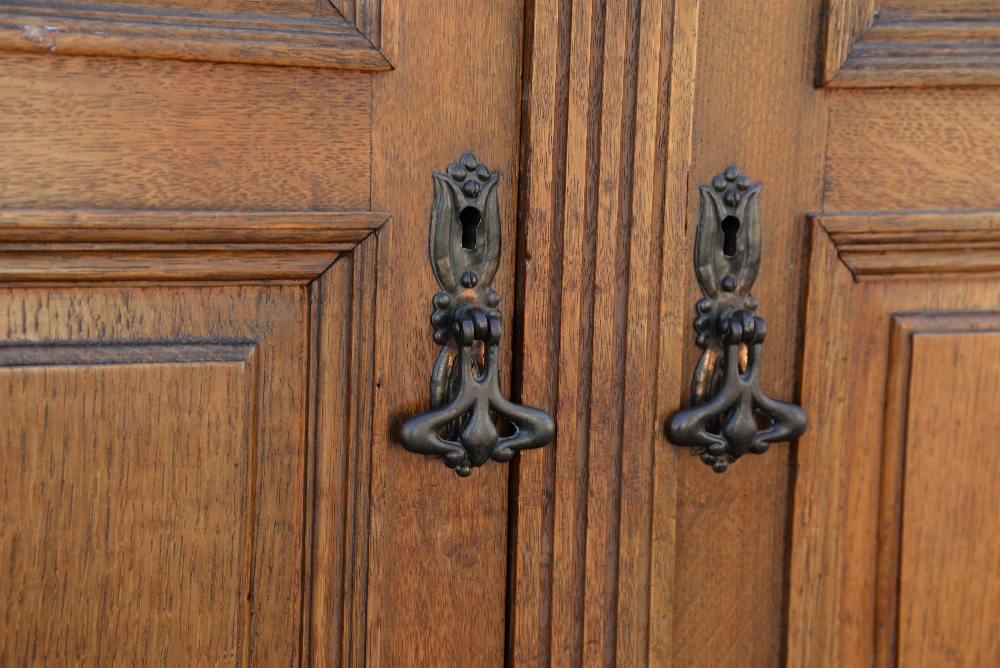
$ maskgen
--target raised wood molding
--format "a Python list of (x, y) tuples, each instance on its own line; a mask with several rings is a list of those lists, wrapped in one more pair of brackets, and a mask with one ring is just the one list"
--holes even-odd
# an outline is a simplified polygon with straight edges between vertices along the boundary
[(897, 639), (900, 587), (900, 565), (903, 518), (902, 498), (905, 471), (907, 419), (908, 415), (913, 336), (921, 334), (1000, 331), (1000, 312), (970, 314), (901, 314), (891, 316), (890, 350), (886, 395), (886, 417), (883, 435), (883, 449), (878, 531), (878, 551), (875, 587), (876, 599), (876, 665), (893, 665), (897, 663)]
[[(875, 655), (877, 665), (891, 665), (895, 627), (895, 565), (898, 560), (898, 513), (892, 501), (900, 496), (899, 467), (911, 335), (917, 331), (976, 331), (997, 327), (1000, 263), (980, 261), (997, 243), (997, 212), (937, 213), (821, 214), (813, 217), (803, 356), (801, 403), (810, 415), (810, 427), (794, 451), (796, 471), (789, 565), (787, 660), (789, 665), (824, 666), (868, 664)], [(968, 253), (955, 252), (962, 245), (972, 248)]]
[(671, 297), (689, 259), (683, 226), (688, 204), (698, 1), (637, 0), (630, 2), (537, 0), (527, 18), (525, 92), (519, 210), (518, 268), (524, 307), (523, 321), (515, 325), (523, 377), (519, 399), (550, 411), (559, 426), (553, 445), (518, 456), (512, 476), (514, 510), (508, 596), (508, 661), (513, 665), (667, 665), (671, 656), (676, 458), (660, 430), (669, 410), (680, 403), (681, 383), (665, 382), (679, 367), (686, 305)]
[(395, 52), (393, 48), (395, 42), (394, 35), (396, 28), (395, 3), (390, 0), (330, 0), (344, 18), (355, 25), (359, 33), (365, 36), (368, 40), (383, 56), (390, 65), (395, 62)]
[(380, 255), (378, 234), (369, 234), (309, 286), (310, 310), (310, 420), (307, 437), (312, 455), (306, 474), (306, 504), (312, 520), (306, 523), (305, 545), (309, 547), (304, 582), (309, 583), (304, 600), (303, 666), (367, 665), (368, 625), (369, 540), (372, 502), (372, 478), (385, 468), (385, 448), (372, 448), (375, 423), (376, 384), (375, 367), (377, 356), (385, 354), (384, 307), (378, 300)]
[(167, 342), (160, 341), (138, 344), (132, 342), (68, 343), (62, 344), (42, 343), (22, 344), (0, 344), (0, 367), (47, 366), (84, 366), (169, 363), (194, 364), (212, 362), (240, 362), (251, 363), (257, 347), (257, 343), (250, 341), (213, 341), (205, 342), (189, 341)]
[[(3, 263), (34, 253), (53, 259), (53, 247), (66, 246), (69, 254), (101, 256), (132, 252), (149, 267), (136, 277), (155, 277), (165, 247), (211, 263), (206, 247), (224, 245), (227, 254), (241, 255), (267, 245), (296, 256), (315, 246), (328, 262), (309, 283), (305, 273), (295, 286), (269, 285), (275, 268), (264, 265), (241, 276), (227, 274), (224, 286), (204, 286), (203, 268), (162, 281), (102, 280), (98, 287), (78, 289), (79, 282), (61, 274), (53, 287), (43, 277), (18, 290), (3, 284), (6, 334), (0, 348), (0, 367), (58, 367), (53, 371), (78, 379), (110, 365), (138, 366), (141, 374), (163, 364), (195, 367), (173, 373), (212, 376), (225, 364), (243, 366), (245, 411), (230, 406), (234, 385), (214, 385), (219, 420), (241, 429), (249, 463), (237, 469), (248, 476), (249, 510), (232, 513), (248, 533), (212, 538), (247, 557), (223, 575), (240, 584), (234, 600), (242, 620), (234, 661), (253, 653), (255, 660), (320, 666), (365, 664), (370, 482), (372, 470), (383, 464), (386, 448), (372, 448), (373, 408), (376, 385), (373, 369), (379, 346), (378, 328), (379, 214), (294, 212), (5, 211), (0, 218)], [(184, 403), (164, 405), (184, 422)], [(250, 582), (261, 585), (252, 599), (246, 593)], [(233, 469), (220, 466), (219, 477)]]
[(0, 209), (0, 284), (115, 283), (165, 283), (188, 282), (241, 284), (254, 283), (307, 283), (319, 277), (341, 254), (351, 251), (388, 220), (387, 214), (372, 212), (264, 212), (56, 210)]
[(879, 12), (879, 0), (827, 0), (819, 80), (819, 86), (838, 87), (861, 87), (988, 85), (1000, 85), (1000, 18), (995, 16), (951, 14), (939, 17), (903, 12)]
[(329, 16), (321, 18), (239, 14), (222, 14), (165, 9), (153, 11), (143, 7), (89, 7), (55, 1), (42, 3), (23, 0), (0, 0), (0, 50), (11, 50), (90, 55), (141, 57), (278, 65), (342, 68), (360, 70), (387, 70), (393, 67), (382, 50), (392, 42), (387, 37), (391, 30), (383, 28), (383, 16), (391, 16), (391, 10), (383, 10), (383, 0), (367, 0), (362, 11), (351, 11), (348, 19), (340, 14), (352, 4), (352, 0), (337, 0), (328, 6)]
[(829, 236), (841, 260), (857, 280), (889, 277), (905, 277), (917, 274), (961, 274), (992, 273), (1000, 271), (1000, 211), (975, 212), (932, 212), (869, 214), (820, 214), (811, 217)]

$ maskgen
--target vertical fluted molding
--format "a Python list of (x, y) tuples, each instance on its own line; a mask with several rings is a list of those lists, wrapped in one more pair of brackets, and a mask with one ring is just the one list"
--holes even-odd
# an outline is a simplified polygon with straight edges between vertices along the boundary
[(679, 340), (687, 330), (682, 300), (666, 300), (664, 294), (680, 285), (690, 256), (684, 231), (691, 136), (698, 0), (533, 0), (527, 8), (518, 248), (520, 293), (524, 319), (518, 325), (522, 401), (548, 409), (557, 419), (555, 446), (520, 456), (514, 475), (508, 654), (511, 665), (639, 665), (669, 660), (674, 497), (674, 452), (662, 434), (663, 418), (681, 395)]

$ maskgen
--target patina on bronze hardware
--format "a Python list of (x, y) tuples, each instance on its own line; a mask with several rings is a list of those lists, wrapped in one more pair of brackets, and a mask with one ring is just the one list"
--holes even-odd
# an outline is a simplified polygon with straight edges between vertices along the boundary
[[(406, 450), (439, 457), (460, 476), (468, 476), (473, 468), (490, 461), (509, 462), (517, 451), (546, 445), (554, 436), (554, 424), (549, 415), (540, 410), (515, 404), (504, 397), (499, 387), (498, 346), (502, 332), (499, 294), (490, 287), (500, 262), (501, 229), (497, 190), (499, 174), (493, 173), (473, 155), (467, 152), (444, 173), (433, 173), (434, 191), (430, 222), (429, 250), (432, 269), (442, 290), (433, 299), (434, 341), (442, 347), (431, 375), (430, 391), (431, 411), (409, 418), (401, 428), (400, 437)], [(502, 417), (514, 433), (501, 437), (495, 421)]]
[[(718, 473), (726, 471), (730, 463), (747, 453), (762, 454), (771, 443), (799, 438), (805, 430), (808, 418), (799, 406), (766, 397), (761, 387), (762, 344), (765, 337), (765, 322), (755, 314), (758, 304), (750, 291), (759, 269), (761, 258), (760, 212), (759, 206), (760, 184), (754, 184), (733, 165), (713, 179), (711, 186), (701, 186), (701, 203), (695, 249), (695, 269), (705, 297), (698, 301), (694, 328), (698, 333), (696, 342), (704, 351), (695, 371), (691, 394), (691, 407), (673, 415), (667, 427), (668, 438), (677, 446), (688, 446)], [(770, 419), (770, 425), (760, 430), (757, 415)]]

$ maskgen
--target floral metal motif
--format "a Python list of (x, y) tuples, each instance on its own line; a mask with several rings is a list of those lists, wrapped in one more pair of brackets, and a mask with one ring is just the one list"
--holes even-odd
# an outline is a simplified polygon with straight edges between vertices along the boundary
[[(441, 173), (433, 173), (434, 195), (431, 213), (429, 250), (432, 268), (442, 290), (433, 299), (434, 310), (431, 316), (435, 342), (442, 346), (431, 376), (431, 411), (412, 417), (401, 427), (400, 438), (406, 450), (439, 457), (461, 477), (490, 460), (509, 462), (517, 451), (546, 445), (554, 436), (554, 423), (544, 411), (515, 404), (504, 397), (499, 386), (498, 347), (502, 332), (499, 294), (490, 287), (499, 265), (501, 245), (501, 228), (497, 192), (499, 174), (491, 171), (468, 152)], [(514, 433), (502, 437), (495, 419), (502, 418)]]
[[(696, 240), (695, 265), (697, 276), (705, 297), (698, 301), (694, 328), (698, 333), (696, 342), (704, 351), (695, 371), (691, 393), (691, 408), (675, 413), (667, 426), (668, 438), (676, 445), (689, 447), (717, 472), (725, 472), (731, 463), (748, 452), (758, 454), (765, 452), (771, 443), (798, 438), (805, 430), (808, 418), (799, 406), (766, 397), (761, 386), (762, 345), (766, 331), (765, 322), (755, 314), (759, 302), (749, 293), (760, 267), (761, 246), (759, 197), (762, 186), (753, 183), (733, 165), (713, 179), (711, 186), (701, 186), (701, 206)], [(770, 425), (760, 430), (758, 414), (770, 420)]]

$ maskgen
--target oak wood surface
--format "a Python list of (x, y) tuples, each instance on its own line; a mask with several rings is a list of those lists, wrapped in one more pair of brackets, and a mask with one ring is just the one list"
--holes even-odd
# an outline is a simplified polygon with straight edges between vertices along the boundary
[[(191, 31), (227, 30), (228, 17), (179, 15), (136, 26), (128, 39), (97, 35), (115, 58), (70, 56), (72, 32), (56, 24), (55, 47), (34, 55), (0, 52), (2, 250), (10, 282), (28, 286), (11, 293), (9, 313), (24, 318), (57, 291), (95, 325), (77, 328), (58, 317), (59, 332), (39, 344), (53, 349), (96, 331), (108, 336), (122, 322), (149, 328), (148, 308), (184, 324), (174, 337), (187, 343), (189, 329), (212, 341), (230, 331), (203, 311), (191, 310), (202, 294), (226, 294), (225, 306), (267, 314), (269, 294), (294, 295), (279, 314), (296, 324), (245, 338), (277, 342), (262, 353), (258, 420), (263, 429), (280, 430), (288, 443), (261, 442), (255, 475), (282, 487), (280, 505), (265, 487), (241, 519), (256, 522), (252, 602), (219, 597), (217, 624), (230, 624), (230, 609), (249, 610), (250, 637), (240, 646), (202, 626), (216, 644), (195, 646), (178, 664), (218, 663), (218, 653), (249, 663), (330, 665), (499, 664), (503, 660), (508, 488), (506, 466), (490, 466), (461, 482), (441, 464), (404, 452), (395, 440), (400, 421), (426, 406), (427, 384), (436, 351), (428, 318), (435, 288), (426, 256), (427, 213), (432, 191), (430, 174), (470, 149), (502, 173), (501, 200), (506, 238), (514, 240), (521, 7), (513, 2), (470, 24), (465, 3), (427, 5), (361, 2), (330, 37), (351, 32), (361, 46), (397, 68), (384, 74), (345, 71), (336, 67), (371, 68), (363, 62), (333, 63), (334, 68), (255, 66), (183, 60), (254, 60), (255, 45), (230, 32), (236, 51), (202, 52)], [(121, 613), (122, 630), (146, 621), (150, 633), (180, 633), (147, 597)], [(149, 332), (125, 340), (132, 353), (118, 358), (122, 365), (141, 365), (170, 342)], [(512, 240), (496, 283), (510, 322), (514, 247)], [(324, 65), (292, 47), (277, 54), (258, 49), (263, 61), (292, 65)], [(123, 635), (109, 638), (104, 649), (156, 653), (163, 643), (138, 644)], [(161, 582), (164, 590), (179, 586), (183, 572), (176, 569)], [(234, 532), (241, 518), (230, 512), (217, 520)], [(255, 24), (265, 34), (275, 21), (250, 18), (239, 29)], [(456, 55), (456, 44), (466, 44), (477, 67)], [(85, 300), (104, 291), (117, 297), (96, 304)], [(206, 570), (184, 580), (205, 588)], [(104, 385), (112, 406), (123, 389)], [(155, 402), (168, 390), (151, 384), (152, 398)], [(142, 561), (153, 553), (136, 550), (129, 554)], [(125, 561), (109, 559), (103, 565), (113, 570)], [(275, 402), (274, 391), (293, 398)], [(172, 294), (169, 305), (153, 297)]]
[(380, 266), (374, 382), (375, 386), (369, 550), (373, 560), (367, 586), (367, 664), (374, 666), (425, 665), (498, 665), (503, 662), (507, 549), (508, 467), (493, 462), (460, 479), (439, 461), (405, 452), (397, 440), (402, 420), (427, 409), (430, 373), (439, 349), (432, 341), (431, 299), (438, 290), (427, 256), (429, 213), (433, 188), (431, 176), (468, 150), (501, 175), (498, 193), (504, 246), (494, 286), (501, 296), (504, 330), (501, 346), (502, 387), (509, 388), (515, 239), (521, 45), (523, 6), (516, 2), (494, 3), (480, 10), (458, 0), (442, 2), (395, 2), (382, 4), (383, 25), (396, 24), (395, 69), (372, 78), (372, 209), (389, 212), (392, 217), (379, 239)]
[(369, 208), (371, 100), (368, 74), (300, 68), (276, 68), (144, 59), (91, 58), (27, 55), (0, 52), (3, 94), (0, 99), (0, 200), (4, 208), (197, 209), (254, 211)]
[(864, 212), (976, 210), (1000, 208), (1000, 184), (990, 176), (990, 166), (1000, 160), (1000, 88), (967, 88), (957, 89), (858, 91), (838, 91), (829, 98), (829, 142), (825, 156), (824, 209), (833, 212)]
[(343, 254), (350, 251), (386, 222), (386, 214), (365, 211), (351, 212), (287, 212), (71, 210), (0, 209), (0, 282), (11, 284), (54, 283), (98, 284), (103, 283), (131, 284), (176, 282), (229, 283), (261, 282), (306, 284), (321, 275)]
[[(550, 410), (559, 424), (555, 447), (521, 456), (516, 472), (515, 561), (511, 573), (510, 660), (517, 665), (641, 665), (669, 655), (669, 593), (658, 593), (657, 607), (664, 615), (650, 620), (652, 585), (669, 587), (670, 562), (652, 562), (653, 545), (669, 542), (669, 502), (662, 503), (654, 520), (654, 471), (660, 466), (670, 484), (673, 455), (657, 456), (657, 367), (661, 310), (675, 307), (661, 304), (661, 274), (676, 267), (677, 236), (664, 228), (665, 190), (683, 180), (689, 158), (691, 78), (695, 33), (687, 28), (697, 15), (693, 3), (535, 2), (531, 8), (527, 54), (521, 206), (523, 219), (519, 255), (525, 313), (521, 334), (522, 399)], [(670, 160), (669, 184), (658, 167)]]
[[(911, 490), (902, 483), (902, 434), (910, 432), (899, 422), (920, 409), (901, 398), (912, 397), (912, 381), (898, 371), (920, 363), (909, 345), (901, 344), (907, 332), (942, 330), (944, 324), (926, 325), (929, 315), (909, 326), (892, 314), (950, 312), (947, 331), (972, 331), (982, 328), (1000, 302), (1000, 288), (996, 273), (961, 275), (962, 255), (951, 255), (952, 268), (943, 267), (932, 252), (926, 265), (900, 261), (898, 274), (891, 273), (895, 258), (887, 252), (886, 270), (857, 281), (838, 251), (838, 242), (858, 245), (867, 236), (882, 244), (895, 234), (903, 241), (913, 242), (906, 227), (888, 217), (870, 217), (860, 226), (855, 219), (849, 235), (832, 235), (819, 223), (815, 223), (807, 305), (802, 400), (815, 425), (799, 442), (791, 546), (788, 622), (788, 660), (791, 665), (842, 665), (877, 660), (879, 666), (896, 662), (896, 598), (910, 595), (899, 575), (900, 513)], [(989, 215), (977, 219), (986, 237), (992, 234)], [(968, 225), (955, 231), (958, 238), (970, 235)], [(996, 402), (988, 387), (983, 390), (984, 401)], [(843, 229), (846, 217), (832, 217)], [(954, 373), (938, 365), (938, 375)], [(940, 242), (926, 240), (927, 248)]]
[(840, 260), (847, 266), (856, 280), (877, 279), (881, 275), (904, 277), (909, 274), (924, 274), (934, 272), (946, 274), (988, 274), (1000, 271), (1000, 211), (857, 214), (822, 214), (815, 216), (837, 249)]
[(998, 10), (995, 0), (949, 0), (945, 2), (938, 0), (880, 0), (880, 11), (885, 12), (906, 12), (914, 14), (935, 15), (956, 15), (966, 16), (978, 14), (989, 15), (998, 15)]
[[(191, 506), (172, 507), (155, 545), (85, 563), (53, 556), (60, 572), (79, 568), (83, 588), (114, 591), (102, 571), (150, 572), (161, 553), (167, 568), (190, 579), (125, 580), (137, 603), (115, 623), (157, 618), (139, 637), (112, 635), (93, 646), (84, 627), (17, 617), (53, 653), (73, 645), (90, 657), (147, 658), (177, 651), (192, 665), (225, 659), (327, 665), (862, 665), (894, 661), (897, 624), (943, 608), (931, 594), (899, 590), (900, 573), (923, 567), (949, 568), (953, 554), (892, 551), (893, 537), (918, 530), (899, 519), (906, 500), (895, 442), (909, 390), (898, 356), (915, 354), (909, 338), (980, 336), (999, 301), (996, 162), (995, 17), (971, 0), (942, 13), (917, 0), (878, 3), (833, 1), (792, 0), (742, 5), (713, 0), (536, 0), (471, 11), (467, 3), (356, 2), (198, 5), (178, 0), (152, 17), (140, 0), (110, 11), (79, 5), (0, 2), (0, 48), (38, 52), (0, 54), (0, 266), (10, 289), (0, 372), (39, 395), (19, 415), (65, 397), (86, 397), (87, 425), (67, 421), (37, 441), (55, 452), (66, 441), (115, 432), (112, 416), (154, 402), (143, 426), (185, 446), (222, 418), (258, 413), (255, 506), (229, 506), (216, 534), (204, 533)], [(440, 463), (405, 453), (395, 440), (400, 421), (424, 408), (433, 355), (428, 300), (437, 290), (425, 256), (430, 174), (470, 149), (500, 174), (505, 248), (496, 284), (505, 318), (504, 372), (514, 361), (514, 397), (552, 411), (559, 427), (556, 444), (458, 481)], [(685, 402), (696, 353), (689, 324), (700, 292), (690, 268), (697, 186), (734, 162), (763, 185), (764, 267), (754, 291), (769, 326), (763, 385), (770, 396), (792, 400), (799, 375), (812, 424), (794, 459), (784, 445), (719, 477), (663, 437), (663, 422)], [(247, 580), (204, 573), (205, 562), (171, 561), (175, 525), (192, 532), (190, 547), (219, 560), (254, 557)], [(91, 493), (93, 512), (120, 527), (149, 517), (124, 476), (113, 490), (123, 505)], [(18, 492), (18, 499), (54, 504), (64, 546), (89, 539), (89, 528), (69, 522), (52, 474), (36, 470), (49, 487)], [(109, 451), (149, 481), (168, 468), (166, 451)], [(161, 398), (187, 388), (187, 396), (260, 396), (260, 402), (230, 411), (208, 399), (188, 412)], [(199, 606), (184, 582), (206, 583), (220, 593), (190, 618), (164, 617), (161, 599)], [(232, 370), (248, 363), (225, 356), (254, 340), (260, 383), (251, 393)], [(227, 478), (195, 477), (193, 501), (229, 498), (238, 468)], [(222, 431), (227, 450), (195, 452), (212, 471), (249, 438)], [(43, 591), (59, 589), (19, 553), (9, 560)], [(244, 556), (218, 535), (239, 535), (251, 517), (258, 522)], [(96, 464), (70, 459), (73, 484), (88, 490)], [(29, 313), (54, 313), (50, 334), (28, 337)], [(44, 537), (21, 517), (0, 529)], [(808, 212), (820, 214), (807, 263)], [(226, 324), (226, 308), (242, 314), (244, 329)], [(907, 644), (908, 657), (946, 647)], [(815, 89), (816, 71), (830, 74), (830, 88)], [(150, 498), (166, 499), (177, 489), (162, 484)], [(142, 380), (145, 395), (118, 390)], [(287, 438), (271, 449), (268, 428)]]
[(817, 78), (819, 86), (851, 87), (994, 86), (1000, 83), (1000, 49), (997, 45), (997, 37), (1000, 33), (1000, 10), (992, 0), (973, 0), (941, 3), (930, 0), (826, 0), (821, 65)]
[[(4, 473), (4, 589), (3, 661), (78, 662), (84, 665), (141, 662), (212, 664), (242, 657), (265, 663), (297, 655), (301, 577), (302, 486), (304, 404), (300, 382), (304, 366), (302, 288), (270, 288), (50, 290), (4, 290), (0, 318), (5, 344), (33, 344), (46, 350), (39, 360), (5, 370), (8, 400), (4, 409), (5, 449), (10, 449)], [(168, 343), (145, 360), (115, 359), (116, 349), (154, 340)], [(211, 342), (210, 354), (188, 359), (176, 353), (186, 340)], [(74, 360), (61, 343), (81, 342), (108, 352)]]
[[(966, 333), (1000, 329), (1000, 313), (980, 314), (958, 313), (909, 314), (895, 315), (891, 318), (890, 342), (890, 360), (886, 376), (885, 421), (880, 489), (875, 605), (876, 662), (880, 665), (890, 665), (896, 653), (898, 622), (899, 577), (904, 475), (911, 372), (915, 334), (962, 332)], [(938, 370), (942, 375), (951, 372), (950, 365)]]
[[(761, 303), (758, 312), (767, 324), (767, 339), (763, 347), (762, 384), (767, 395), (786, 401), (795, 399), (799, 357), (796, 351), (802, 328), (803, 272), (809, 230), (803, 213), (820, 208), (823, 177), (821, 167), (826, 140), (825, 100), (813, 87), (821, 8), (818, 3), (793, 1), (744, 4), (702, 1), (700, 11), (692, 156), (684, 218), (673, 223), (682, 226), (689, 245), (681, 260), (683, 289), (674, 285), (670, 294), (683, 305), (674, 339), (668, 345), (681, 349), (681, 364), (669, 378), (678, 385), (676, 409), (686, 406), (699, 351), (691, 325), (702, 292), (693, 270), (693, 245), (698, 208), (697, 185), (706, 184), (728, 165), (736, 165), (754, 181), (762, 183), (761, 206), (762, 265), (752, 292)], [(687, 449), (678, 448), (674, 640), (674, 666), (769, 666), (782, 664), (785, 598), (783, 570), (787, 547), (791, 446), (780, 444), (761, 457), (744, 457), (725, 475), (715, 474)]]
[(248, 0), (205, 3), (140, 0), (117, 2), (39, 2), (8, 0), (0, 2), (0, 50), (26, 51), (124, 57), (135, 57), (338, 68), (379, 71), (392, 67), (381, 49), (381, 0), (365, 2), (367, 19), (357, 22), (352, 12), (348, 19), (328, 1), (284, 0), (277, 2), (255, 2)]
[[(646, 18), (643, 2), (620, 8), (581, 2), (534, 2), (529, 13), (521, 192), (524, 223), (518, 264), (524, 280), (523, 397), (552, 409), (559, 424), (556, 449), (523, 455), (517, 469), (516, 559), (512, 575), (512, 659), (516, 664), (646, 662), (668, 665), (863, 665), (874, 654), (877, 548), (860, 524), (844, 523), (839, 496), (800, 501), (801, 476), (850, 487), (844, 498), (856, 500), (880, 485), (880, 462), (853, 450), (841, 458), (829, 425), (851, 422), (858, 437), (878, 418), (878, 373), (856, 364), (843, 382), (814, 368), (860, 358), (880, 367), (878, 330), (852, 331), (853, 313), (880, 314), (882, 296), (857, 293), (856, 283), (889, 284), (905, 299), (920, 294), (939, 308), (980, 309), (990, 303), (996, 248), (993, 160), (994, 88), (858, 91), (815, 89), (817, 42), (824, 26), (820, 2), (778, 3), (664, 3), (665, 14), (676, 21), (669, 32)], [(764, 265), (754, 291), (769, 326), (763, 386), (770, 395), (794, 400), (798, 377), (813, 397), (808, 410), (826, 459), (791, 459), (795, 446), (743, 461), (723, 478), (661, 441), (642, 460), (644, 432), (659, 436), (663, 418), (683, 404), (697, 353), (688, 325), (700, 292), (689, 264), (697, 202), (692, 193), (730, 163), (762, 182)], [(606, 145), (608, 132), (617, 138), (618, 69), (605, 69), (619, 54), (622, 16), (643, 17), (624, 43), (660, 29), (660, 79), (637, 87), (636, 100), (656, 86), (666, 103), (654, 122), (637, 111), (629, 118), (623, 148)], [(992, 49), (991, 24), (978, 14), (970, 32), (925, 15), (934, 24), (883, 24), (871, 39), (900, 30), (904, 50), (939, 37), (975, 56), (978, 39)], [(946, 57), (936, 72), (918, 71), (915, 51), (909, 72), (882, 67), (871, 81), (889, 87), (990, 82)], [(664, 192), (662, 236), (649, 234), (643, 208), (633, 209), (627, 226), (608, 215), (622, 209), (600, 207), (607, 193), (628, 190), (633, 199)], [(875, 19), (876, 3), (836, 2), (838, 28), (857, 31), (843, 46), (843, 63)], [(659, 134), (656, 170), (614, 171), (650, 131)], [(809, 212), (827, 211), (831, 228), (817, 236), (840, 235), (837, 248), (814, 247), (809, 271)], [(833, 564), (797, 542), (804, 530), (859, 557)], [(661, 285), (660, 323), (644, 322), (647, 293), (631, 277)], [(641, 570), (625, 585), (621, 573), (644, 560), (649, 548), (649, 599), (633, 596)], [(613, 643), (598, 620), (614, 598), (619, 611)], [(636, 471), (623, 486), (626, 461), (652, 461), (653, 482)], [(656, 252), (636, 250), (658, 242), (661, 274), (644, 273)], [(643, 48), (624, 70), (643, 82)], [(855, 510), (872, 527), (878, 526), (878, 505)], [(644, 346), (651, 336), (659, 338), (655, 361)], [(842, 594), (845, 602), (827, 617), (825, 607)], [(637, 615), (648, 615), (648, 624), (621, 624)], [(813, 290), (835, 296), (818, 306)], [(606, 298), (617, 298), (617, 311), (601, 308)], [(652, 494), (649, 507), (628, 494)], [(978, 316), (969, 313), (962, 325), (972, 327)], [(797, 568), (811, 569), (798, 584)], [(618, 549), (609, 566), (607, 547)], [(640, 367), (635, 352), (647, 351)], [(619, 525), (607, 533), (609, 517)]]
[(946, 663), (989, 666), (1000, 660), (1000, 641), (994, 623), (1000, 608), (1000, 527), (995, 517), (997, 464), (981, 458), (1000, 428), (1000, 413), (996, 409), (996, 399), (1000, 394), (1000, 365), (983, 361), (1000, 359), (1000, 330), (988, 332), (922, 333), (913, 335), (906, 435), (906, 455), (899, 582), (899, 664), (904, 665), (940, 665)]

